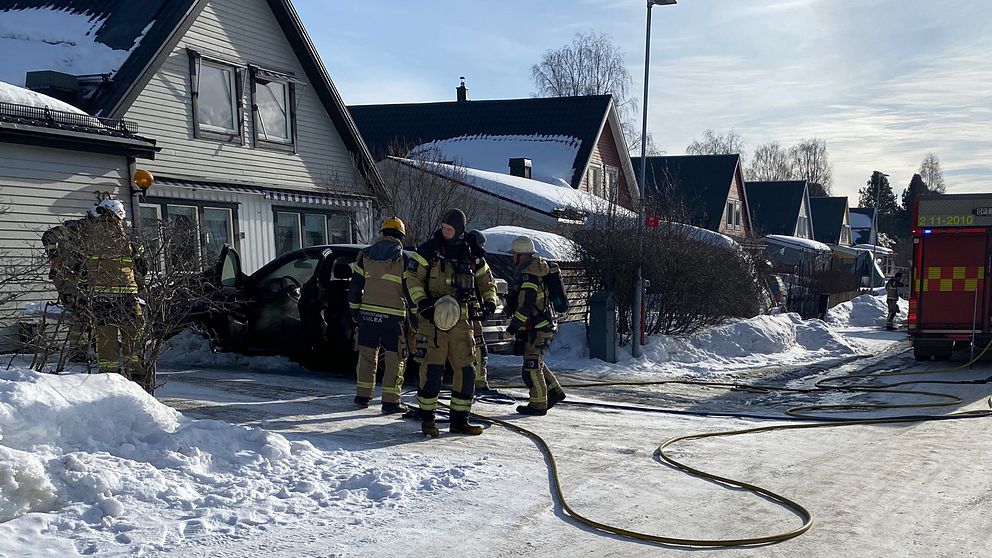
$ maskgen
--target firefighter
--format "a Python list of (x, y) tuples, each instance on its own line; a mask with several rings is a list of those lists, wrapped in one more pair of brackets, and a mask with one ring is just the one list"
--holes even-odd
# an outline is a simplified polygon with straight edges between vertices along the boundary
[(357, 341), (359, 353), (357, 368), (357, 394), (353, 401), (358, 407), (367, 408), (373, 395), (380, 348), (384, 352), (385, 370), (383, 379), (381, 412), (385, 415), (404, 411), (400, 401), (407, 350), (406, 334), (407, 292), (404, 274), (407, 264), (402, 243), (405, 233), (405, 225), (398, 217), (391, 217), (384, 220), (380, 228), (381, 236), (360, 252), (354, 265), (348, 296), (352, 316), (357, 325)]
[(58, 304), (66, 311), (68, 330), (66, 339), (67, 353), (67, 360), (74, 362), (85, 362), (88, 358), (89, 347), (91, 340), (89, 313), (83, 293), (86, 288), (82, 278), (82, 261), (79, 241), (89, 225), (96, 216), (96, 203), (86, 211), (84, 219), (69, 220), (46, 231), (42, 236), (42, 242), (50, 263), (49, 277), (58, 292)]
[(893, 277), (888, 280), (885, 285), (886, 297), (888, 308), (888, 312), (886, 322), (886, 330), (895, 330), (894, 319), (899, 312), (898, 304), (899, 296), (898, 289), (907, 286), (901, 282), (902, 272), (896, 272)]
[(97, 205), (98, 216), (87, 228), (82, 240), (84, 259), (83, 266), (91, 310), (94, 317), (98, 364), (101, 373), (123, 372), (126, 377), (137, 382), (150, 394), (154, 389), (151, 376), (146, 374), (142, 363), (143, 347), (139, 346), (143, 324), (139, 295), (147, 268), (138, 245), (130, 241), (124, 227), (125, 211), (123, 203), (115, 199), (105, 199)]
[[(497, 393), (490, 386), (488, 382), (488, 349), (485, 342), (483, 326), (484, 322), (492, 318), (496, 311), (497, 295), (495, 289), (488, 293), (489, 299), (479, 293), (479, 298), (482, 302), (482, 307), (475, 315), (479, 318), (472, 321), (475, 345), (475, 362), (476, 368), (475, 391), (478, 394), (493, 395)], [(483, 232), (476, 230), (471, 230), (466, 236), (472, 254), (473, 262), (477, 276), (490, 271), (485, 258), (485, 250), (486, 238)]]
[[(451, 364), (453, 375), (450, 405), (450, 433), (476, 435), (482, 434), (482, 427), (468, 423), (475, 385), (474, 333), (470, 313), (471, 309), (483, 305), (484, 301), (495, 300), (495, 282), (489, 267), (477, 269), (469, 246), (465, 238), (466, 217), (462, 211), (453, 208), (445, 213), (440, 227), (429, 240), (421, 245), (411, 257), (406, 272), (411, 301), (416, 305), (420, 322), (416, 340), (418, 348), (425, 348), (424, 367), (418, 389), (418, 404), (421, 410), (422, 433), (435, 438), (440, 434), (435, 423), (435, 412), (446, 361)], [(448, 301), (457, 306), (457, 313), (450, 329), (442, 329), (435, 321), (435, 310), (447, 319)], [(444, 301), (445, 305), (435, 309), (435, 302)]]
[(517, 236), (510, 245), (514, 260), (513, 283), (509, 290), (506, 307), (504, 313), (513, 315), (507, 329), (523, 347), (522, 377), (529, 390), (529, 403), (515, 408), (519, 414), (544, 416), (548, 410), (567, 397), (555, 376), (544, 362), (544, 355), (555, 335), (557, 327), (548, 298), (544, 280), (550, 270), (548, 263), (537, 254), (533, 240), (524, 236)]

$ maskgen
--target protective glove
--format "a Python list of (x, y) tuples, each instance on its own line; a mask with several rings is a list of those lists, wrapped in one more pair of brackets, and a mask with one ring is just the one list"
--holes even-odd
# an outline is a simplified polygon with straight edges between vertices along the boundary
[(434, 300), (427, 298), (423, 298), (418, 304), (418, 315), (423, 319), (433, 324), (434, 310)]
[(496, 304), (490, 301), (486, 301), (483, 305), (482, 312), (482, 320), (487, 321), (491, 319), (494, 315), (496, 311)]
[(352, 323), (356, 325), (358, 324), (360, 316), (360, 314), (358, 310), (351, 310), (350, 312)]

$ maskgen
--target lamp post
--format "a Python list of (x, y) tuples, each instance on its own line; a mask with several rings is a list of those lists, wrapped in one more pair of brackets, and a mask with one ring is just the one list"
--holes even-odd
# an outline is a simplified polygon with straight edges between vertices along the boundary
[(631, 354), (635, 357), (641, 356), (642, 322), (642, 299), (644, 287), (642, 273), (642, 267), (645, 218), (646, 160), (648, 96), (650, 57), (651, 18), (653, 6), (675, 5), (678, 0), (647, 0), (644, 76), (644, 89), (642, 103), (641, 158), (638, 179), (639, 194), (638, 215), (638, 244), (637, 267), (632, 315), (632, 339)]
[(876, 198), (875, 209), (873, 217), (874, 240), (872, 246), (872, 251), (873, 265), (877, 265), (877, 248), (879, 240), (878, 221), (880, 205), (880, 194), (882, 187), (883, 178), (887, 178), (889, 175), (876, 170), (874, 173), (876, 176)]

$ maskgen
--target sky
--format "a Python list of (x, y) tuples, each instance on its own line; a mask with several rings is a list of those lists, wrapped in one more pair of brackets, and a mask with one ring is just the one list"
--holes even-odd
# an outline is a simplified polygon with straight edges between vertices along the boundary
[[(676, 5), (653, 8), (648, 128), (657, 146), (669, 154), (682, 154), (689, 143), (707, 129), (723, 132), (734, 129), (744, 137), (746, 158), (759, 145), (772, 139), (788, 146), (813, 136), (826, 140), (834, 177), (833, 194), (851, 196), (852, 207), (857, 205), (857, 193), (875, 169), (888, 173), (897, 197), (930, 151), (941, 160), (948, 192), (992, 191), (992, 55), (992, 7), (984, 0), (681, 0)], [(609, 33), (624, 54), (638, 100), (643, 90), (645, 30), (644, 0), (503, 0), (496, 2), (437, 0), (414, 2), (394, 0), (362, 1), (293, 0), (339, 90), (348, 104), (453, 101), (460, 76), (465, 76), (471, 99), (526, 98), (534, 93), (530, 70), (545, 51), (570, 43), (576, 33), (601, 32)]]

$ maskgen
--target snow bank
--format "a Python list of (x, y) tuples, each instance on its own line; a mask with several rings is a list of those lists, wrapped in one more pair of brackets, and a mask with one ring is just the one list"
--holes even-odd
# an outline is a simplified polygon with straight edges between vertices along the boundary
[[(888, 310), (884, 294), (884, 289), (879, 293), (883, 296), (875, 296), (868, 294), (861, 295), (847, 302), (838, 305), (828, 310), (824, 320), (829, 324), (836, 327), (869, 327), (884, 326)], [(899, 299), (900, 313), (896, 318), (897, 322), (903, 322), (908, 312), (908, 301)]]
[(200, 368), (222, 368), (226, 369), (237, 368), (271, 369), (283, 372), (306, 370), (283, 356), (249, 356), (233, 352), (214, 352), (211, 348), (207, 338), (191, 330), (187, 329), (169, 340), (160, 357), (159, 362), (163, 366), (175, 367), (194, 366)]
[(391, 452), (322, 451), (307, 442), (291, 441), (276, 433), (210, 420), (188, 420), (117, 374), (51, 376), (24, 369), (0, 370), (0, 555), (22, 555), (27, 547), (34, 553), (64, 549), (69, 538), (78, 552), (128, 554), (168, 551), (184, 541), (222, 534), (237, 536), (268, 523), (280, 523), (316, 512), (329, 524), (351, 525), (374, 521), (382, 510), (415, 510), (415, 505), (439, 492), (476, 486), (481, 462), (455, 464), (405, 452), (400, 460)]
[(519, 227), (507, 226), (498, 226), (482, 230), (486, 237), (486, 253), (508, 255), (512, 254), (511, 246), (514, 239), (519, 236), (527, 236), (533, 240), (538, 254), (544, 258), (561, 262), (568, 262), (575, 261), (577, 250), (575, 244), (569, 239), (557, 234)]

